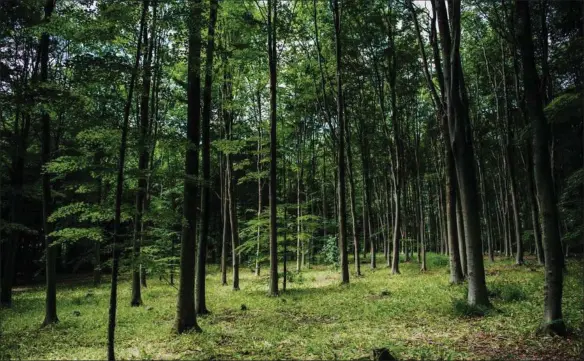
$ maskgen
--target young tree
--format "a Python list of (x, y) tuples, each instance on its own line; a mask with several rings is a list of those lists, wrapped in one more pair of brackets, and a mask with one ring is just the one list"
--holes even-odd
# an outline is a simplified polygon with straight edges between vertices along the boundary
[(128, 126), (135, 82), (138, 74), (138, 69), (141, 55), (142, 37), (145, 30), (145, 26), (149, 4), (149, 0), (146, 0), (143, 4), (143, 8), (140, 23), (140, 29), (137, 40), (137, 45), (135, 61), (128, 88), (127, 97), (124, 108), (121, 141), (119, 152), (116, 183), (114, 224), (113, 241), (112, 271), (111, 288), (109, 306), (108, 333), (108, 361), (115, 361), (115, 334), (117, 303), (118, 272), (119, 270), (119, 244), (121, 240), (121, 214), (124, 178), (124, 171), (127, 142)]

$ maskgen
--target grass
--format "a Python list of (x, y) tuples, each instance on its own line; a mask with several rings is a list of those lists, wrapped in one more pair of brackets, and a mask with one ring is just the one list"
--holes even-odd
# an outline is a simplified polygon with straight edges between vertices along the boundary
[[(584, 312), (581, 279), (583, 263), (570, 262), (565, 281), (564, 312), (566, 323), (573, 328), (572, 335), (566, 339), (539, 337), (535, 333), (542, 317), (543, 299), (543, 268), (532, 265), (516, 268), (511, 260), (498, 260), (493, 265), (486, 261), (488, 286), (495, 312), (489, 312), (483, 317), (456, 317), (464, 308), (465, 285), (449, 286), (446, 257), (429, 253), (428, 258), (429, 272), (421, 273), (416, 262), (401, 264), (401, 275), (391, 276), (385, 266), (372, 271), (366, 266), (362, 267), (363, 278), (352, 277), (350, 286), (340, 287), (339, 274), (324, 266), (318, 266), (289, 278), (288, 290), (277, 298), (267, 297), (268, 276), (255, 277), (247, 268), (241, 271), (241, 290), (237, 292), (220, 285), (220, 275), (214, 266), (209, 267), (207, 304), (212, 313), (197, 319), (204, 332), (197, 334), (174, 335), (172, 329), (176, 306), (176, 288), (152, 278), (143, 293), (144, 307), (130, 308), (130, 282), (122, 281), (119, 288), (118, 322), (116, 332), (117, 359), (369, 359), (373, 349), (386, 347), (399, 359), (576, 359), (584, 350), (582, 341)], [(0, 311), (0, 359), (106, 359), (109, 284), (95, 288), (83, 285), (58, 286), (58, 309), (60, 324), (46, 328), (39, 328), (43, 318), (44, 289), (29, 289), (15, 293), (13, 309)]]

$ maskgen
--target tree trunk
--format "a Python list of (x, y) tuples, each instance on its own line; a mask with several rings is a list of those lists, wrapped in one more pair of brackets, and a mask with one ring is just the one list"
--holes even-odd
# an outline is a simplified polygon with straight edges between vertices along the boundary
[(466, 94), (459, 50), (460, 44), (460, 2), (451, 3), (450, 20), (448, 16), (444, 0), (433, 0), (433, 4), (436, 8), (438, 17), (438, 26), (441, 37), (444, 65), (443, 69), (445, 86), (448, 102), (448, 116), (450, 141), (455, 161), (458, 187), (460, 191), (462, 212), (464, 222), (468, 275), (468, 304), (473, 305), (489, 305), (484, 269), (480, 228), (480, 219), (478, 209), (478, 197), (474, 160), (474, 153), (470, 131), (468, 108), (468, 100)]
[(337, 100), (337, 112), (339, 133), (338, 138), (338, 190), (339, 207), (338, 211), (339, 227), (339, 241), (341, 269), (341, 282), (345, 284), (349, 283), (348, 258), (347, 250), (346, 213), (346, 203), (345, 192), (346, 188), (345, 171), (345, 137), (346, 123), (344, 117), (343, 92), (342, 88), (341, 57), (342, 52), (341, 45), (341, 22), (338, 0), (333, 0), (333, 4), (335, 31), (336, 55)]
[[(150, 39), (148, 37), (147, 23), (143, 32), (143, 46), (148, 50), (144, 57), (142, 89), (140, 112), (140, 124), (139, 155), (138, 168), (139, 174), (138, 183), (138, 187), (136, 195), (133, 246), (132, 273), (132, 285), (131, 306), (140, 306), (142, 303), (141, 294), (140, 263), (140, 251), (143, 235), (143, 213), (145, 210), (145, 201), (147, 190), (147, 175), (145, 174), (148, 168), (149, 154), (148, 144), (149, 116), (149, 99), (151, 83), (151, 63), (155, 37), (154, 19)], [(150, 41), (150, 47), (148, 43), (149, 39)]]
[[(346, 139), (347, 145), (347, 162), (348, 166), (349, 186), (350, 207), (352, 226), (353, 243), (354, 245), (355, 271), (357, 276), (361, 275), (360, 267), (359, 248), (359, 243), (357, 233), (357, 218), (356, 205), (355, 194), (356, 192), (355, 187), (355, 183), (353, 173), (353, 156), (351, 150), (350, 133), (350, 129), (347, 129), (347, 135)], [(374, 268), (374, 264), (375, 260), (372, 258), (372, 268)], [(362, 227), (366, 228), (365, 223)]]
[(229, 223), (230, 216), (228, 196), (228, 188), (227, 167), (227, 163), (225, 160), (225, 164), (223, 167), (223, 177), (222, 188), (223, 192), (222, 197), (223, 228), (222, 237), (222, 245), (221, 266), (221, 270), (222, 274), (221, 278), (223, 287), (227, 285), (227, 254), (228, 240), (230, 225), (230, 221)]
[(210, 0), (210, 11), (208, 27), (208, 41), (206, 53), (205, 72), (205, 81), (203, 95), (202, 136), (202, 159), (203, 183), (201, 187), (201, 218), (200, 235), (198, 245), (196, 272), (195, 299), (195, 307), (197, 314), (205, 314), (209, 313), (206, 304), (205, 280), (206, 276), (207, 240), (209, 231), (210, 209), (210, 195), (211, 179), (210, 168), (211, 164), (210, 145), (210, 120), (211, 116), (213, 61), (215, 25), (217, 17), (218, 0)]
[[(506, 130), (505, 149), (505, 163), (507, 168), (512, 217), (514, 233), (510, 239), (514, 238), (517, 246), (516, 261), (516, 265), (521, 265), (524, 263), (523, 254), (524, 254), (521, 236), (521, 226), (519, 216), (519, 210), (515, 171), (514, 150), (514, 142), (513, 119), (507, 84), (506, 69), (505, 63), (503, 60), (502, 69), (502, 76), (505, 109), (505, 114), (507, 122), (505, 126)], [(504, 57), (504, 52), (501, 53)]]
[(239, 257), (237, 248), (239, 247), (239, 241), (238, 224), (236, 202), (236, 197), (234, 188), (233, 169), (233, 162), (230, 154), (227, 157), (227, 183), (228, 181), (227, 189), (229, 204), (229, 213), (231, 230), (232, 246), (232, 256), (233, 278), (233, 290), (235, 291), (239, 290)]
[(456, 200), (456, 215), (457, 235), (459, 248), (461, 268), (463, 277), (466, 277), (468, 273), (467, 261), (466, 256), (466, 246), (464, 230), (464, 221), (463, 217), (461, 204), (460, 199), (460, 195), (461, 194), (457, 193)]
[(201, 0), (194, 0), (190, 8), (191, 13), (189, 31), (188, 76), (188, 87), (187, 92), (188, 104), (187, 115), (188, 119), (187, 128), (187, 136), (188, 144), (186, 150), (183, 210), (184, 223), (182, 230), (180, 262), (180, 276), (175, 329), (179, 334), (192, 330), (200, 333), (201, 330), (196, 321), (195, 301), (194, 297), (195, 279), (196, 222), (197, 218), (197, 205), (199, 158), (200, 124), (200, 100), (201, 96), (200, 81), (200, 66), (202, 7)]
[(480, 187), (481, 187), (481, 199), (483, 214), (484, 219), (485, 217), (485, 222), (487, 230), (487, 244), (489, 260), (494, 263), (494, 255), (493, 238), (491, 220), (490, 215), (488, 211), (488, 205), (487, 201), (488, 197), (486, 191), (485, 179), (483, 172), (483, 158), (479, 156), (478, 167)]
[(260, 275), (260, 261), (259, 263), (260, 255), (261, 226), (260, 226), (262, 207), (262, 180), (259, 175), (262, 169), (261, 166), (262, 140), (262, 132), (261, 125), (262, 127), (261, 108), (261, 96), (258, 90), (257, 96), (258, 116), (258, 142), (257, 149), (258, 153), (257, 158), (257, 166), (258, 178), (257, 182), (258, 188), (258, 206), (257, 219), (258, 223), (257, 230), (257, 245), (256, 249), (255, 270), (255, 275), (259, 277)]
[[(30, 116), (23, 115), (17, 110), (16, 112), (14, 126), (14, 146), (11, 164), (12, 171), (10, 175), (10, 221), (15, 224), (20, 224), (23, 220), (24, 209), (23, 202), (23, 191), (25, 160), (27, 151), (27, 140), (31, 125)], [(8, 239), (0, 243), (1, 272), (0, 283), (0, 307), (11, 307), (12, 303), (12, 291), (14, 280), (16, 256), (18, 248), (22, 235), (21, 231), (13, 229)], [(19, 118), (22, 118), (22, 128), (21, 130)]]
[[(43, 220), (43, 236), (45, 240), (46, 262), (46, 294), (45, 317), (43, 322), (43, 326), (53, 324), (58, 322), (56, 307), (56, 278), (57, 248), (52, 245), (52, 240), (49, 235), (51, 231), (51, 226), (48, 220), (51, 212), (52, 204), (50, 176), (46, 169), (42, 174), (42, 198)], [(45, 167), (51, 161), (51, 135), (50, 116), (46, 107), (42, 112), (42, 162)], [(48, 33), (44, 32), (41, 37), (40, 47), (41, 69), (41, 82), (45, 84), (48, 80), (49, 46), (50, 36)], [(46, 0), (44, 11), (44, 22), (49, 22), (55, 5), (55, 0)]]
[(543, 109), (542, 97), (538, 90), (538, 76), (535, 64), (532, 35), (531, 30), (529, 3), (525, 1), (516, 1), (516, 7), (519, 23), (517, 29), (523, 67), (524, 93), (527, 104), (528, 114), (532, 121), (535, 183), (540, 207), (540, 215), (542, 222), (543, 247), (545, 258), (545, 275), (543, 332), (561, 335), (566, 335), (566, 329), (562, 314), (563, 269), (563, 259), (562, 248), (558, 226), (558, 212), (553, 185), (548, 145), (549, 132), (548, 125)]
[(278, 265), (277, 242), (277, 135), (277, 114), (276, 110), (277, 70), (276, 24), (277, 16), (277, 0), (268, 0), (268, 46), (270, 79), (270, 152), (270, 171), (269, 194), (270, 216), (270, 296), (278, 296)]
[(135, 81), (137, 76), (140, 58), (141, 54), (142, 38), (145, 28), (146, 18), (149, 6), (149, 1), (144, 1), (140, 24), (140, 31), (138, 36), (135, 62), (128, 89), (127, 97), (124, 109), (124, 116), (123, 120), (121, 142), (119, 152), (116, 186), (115, 201), (115, 211), (113, 231), (113, 242), (112, 271), (111, 287), (109, 307), (108, 332), (108, 360), (112, 361), (115, 360), (115, 355), (114, 350), (117, 302), (117, 294), (119, 263), (119, 249), (121, 226), (121, 212), (123, 191), (125, 159), (127, 143), (128, 126)]

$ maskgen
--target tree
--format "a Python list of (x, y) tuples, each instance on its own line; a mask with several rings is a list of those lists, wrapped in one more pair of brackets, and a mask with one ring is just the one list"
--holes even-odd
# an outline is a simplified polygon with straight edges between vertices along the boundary
[(115, 334), (117, 303), (117, 294), (119, 263), (119, 244), (121, 240), (121, 213), (124, 178), (124, 171), (127, 142), (128, 126), (134, 88), (138, 70), (139, 63), (141, 55), (142, 37), (145, 30), (147, 13), (149, 6), (148, 0), (143, 3), (143, 8), (140, 23), (140, 30), (138, 36), (135, 61), (133, 70), (128, 88), (127, 97), (124, 108), (124, 115), (122, 127), (121, 143), (120, 145), (117, 171), (115, 201), (115, 209), (114, 230), (112, 244), (113, 245), (111, 287), (109, 306), (108, 331), (108, 360), (112, 361), (115, 360), (115, 352), (114, 348), (115, 344)]
[[(45, 317), (43, 322), (43, 326), (53, 324), (58, 322), (56, 306), (56, 256), (57, 248), (52, 245), (52, 241), (49, 235), (50, 231), (48, 219), (51, 212), (52, 201), (51, 192), (50, 177), (49, 173), (45, 170), (42, 175), (43, 211), (43, 235), (45, 239), (46, 261), (46, 296)], [(42, 114), (42, 162), (46, 166), (51, 158), (51, 120), (48, 109), (44, 108)], [(48, 80), (49, 44), (50, 40), (50, 36), (47, 31), (42, 33), (40, 47), (41, 69), (41, 81), (45, 86)], [(54, 8), (56, 0), (47, 0), (44, 9), (44, 22), (49, 23)]]
[(183, 201), (183, 222), (181, 242), (180, 265), (180, 276), (179, 291), (177, 303), (177, 313), (175, 321), (175, 329), (179, 334), (192, 330), (201, 332), (196, 320), (195, 301), (194, 297), (195, 275), (195, 257), (196, 217), (199, 158), (198, 152), (200, 137), (200, 97), (201, 93), (200, 84), (200, 65), (202, 6), (201, 0), (195, 0), (189, 3), (190, 16), (188, 62), (188, 86), (187, 90), (188, 100), (187, 145), (185, 163), (185, 173)]
[(539, 90), (539, 78), (535, 64), (531, 26), (529, 2), (517, 0), (515, 3), (517, 14), (518, 23), (516, 28), (518, 41), (520, 46), (523, 71), (524, 93), (528, 111), (528, 115), (531, 120), (533, 136), (534, 170), (536, 188), (542, 226), (543, 248), (545, 259), (544, 315), (542, 328), (543, 332), (561, 335), (566, 335), (566, 328), (562, 314), (563, 269), (563, 256), (558, 226), (558, 212), (553, 185), (548, 147), (549, 136), (547, 120), (543, 110), (542, 95)]
[(276, 31), (277, 9), (277, 0), (268, 0), (268, 12), (267, 16), (268, 24), (268, 48), (270, 83), (270, 170), (269, 193), (270, 219), (270, 296), (278, 296), (278, 266), (277, 243), (277, 145), (277, 119), (276, 115), (277, 65)]
[(203, 180), (201, 202), (201, 224), (200, 235), (198, 245), (198, 252), (196, 280), (196, 289), (195, 306), (197, 314), (205, 314), (209, 312), (206, 307), (205, 298), (205, 275), (207, 248), (207, 240), (209, 228), (210, 208), (210, 169), (211, 165), (210, 144), (211, 93), (212, 89), (213, 57), (214, 46), (215, 26), (217, 15), (217, 9), (218, 5), (217, 0), (210, 0), (210, 11), (208, 29), (208, 39), (205, 70), (205, 80), (203, 100), (202, 144), (203, 144), (202, 154), (203, 166)]
[(138, 182), (138, 190), (136, 196), (136, 211), (134, 223), (134, 229), (133, 252), (134, 260), (132, 276), (132, 293), (131, 306), (139, 306), (142, 304), (141, 293), (141, 281), (140, 277), (141, 269), (141, 265), (139, 265), (140, 249), (144, 232), (143, 215), (145, 209), (145, 205), (147, 189), (147, 176), (148, 164), (150, 153), (147, 145), (148, 141), (149, 119), (150, 118), (149, 111), (150, 93), (152, 74), (151, 66), (152, 62), (152, 56), (155, 43), (156, 19), (156, 9), (157, 3), (153, 3), (153, 22), (150, 39), (148, 37), (147, 23), (145, 26), (143, 37), (143, 43), (147, 51), (144, 57), (141, 103), (140, 104), (140, 143), (139, 164), (138, 166), (140, 174)]
[(443, 56), (443, 69), (445, 89), (448, 106), (448, 117), (450, 141), (454, 157), (465, 233), (469, 288), (468, 295), (468, 303), (472, 305), (489, 305), (483, 262), (479, 212), (477, 207), (478, 197), (474, 160), (474, 156), (468, 111), (468, 101), (466, 93), (460, 59), (460, 1), (453, 1), (448, 17), (444, 0), (434, 0), (432, 4), (436, 8)]
[(345, 172), (345, 150), (344, 150), (346, 139), (345, 133), (346, 125), (344, 117), (342, 78), (342, 70), (341, 56), (342, 52), (341, 45), (341, 23), (340, 12), (338, 0), (334, 0), (333, 6), (335, 29), (336, 57), (337, 98), (337, 116), (339, 132), (338, 135), (338, 155), (337, 159), (338, 163), (338, 175), (339, 223), (339, 240), (341, 271), (341, 282), (345, 284), (349, 282), (347, 243), (346, 218), (346, 204), (345, 191), (346, 187)]

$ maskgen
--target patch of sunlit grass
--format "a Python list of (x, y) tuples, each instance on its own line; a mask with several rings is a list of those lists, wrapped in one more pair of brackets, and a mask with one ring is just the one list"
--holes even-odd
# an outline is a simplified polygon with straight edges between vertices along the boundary
[[(442, 359), (520, 357), (531, 358), (553, 349), (557, 354), (575, 357), (582, 348), (582, 341), (536, 338), (535, 333), (541, 319), (543, 300), (543, 270), (512, 266), (512, 261), (487, 262), (487, 283), (495, 311), (479, 318), (453, 317), (453, 300), (465, 300), (465, 285), (451, 286), (448, 282), (448, 261), (446, 256), (428, 254), (428, 272), (421, 273), (415, 260), (400, 265), (401, 275), (392, 275), (380, 256), (377, 270), (371, 270), (366, 261), (361, 266), (363, 277), (355, 277), (351, 262), (351, 284), (341, 287), (339, 273), (326, 266), (314, 266), (288, 278), (287, 290), (275, 298), (268, 297), (268, 276), (263, 268), (260, 278), (244, 268), (241, 273), (240, 291), (232, 291), (231, 286), (221, 286), (218, 268), (211, 265), (207, 279), (207, 305), (212, 314), (197, 318), (203, 333), (174, 335), (172, 329), (176, 308), (177, 290), (166, 282), (152, 278), (143, 292), (144, 307), (130, 307), (130, 282), (124, 281), (120, 283), (116, 349), (118, 359), (360, 359), (369, 357), (372, 349), (386, 347), (399, 359)], [(109, 288), (108, 284), (97, 287), (81, 286), (72, 288), (60, 286), (57, 299), (60, 324), (46, 328), (39, 328), (43, 318), (44, 294), (43, 289), (33, 289), (15, 294), (14, 309), (1, 311), (0, 359), (104, 359), (106, 355)], [(584, 317), (578, 271), (579, 264), (571, 263), (565, 282), (564, 312), (566, 323), (575, 329), (575, 335), (582, 335), (580, 320)]]

